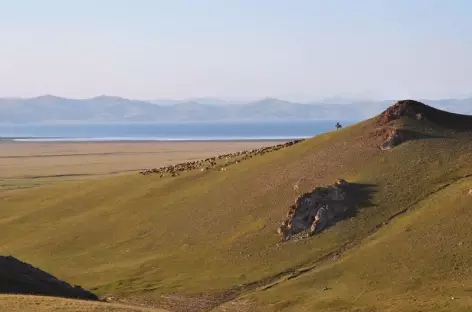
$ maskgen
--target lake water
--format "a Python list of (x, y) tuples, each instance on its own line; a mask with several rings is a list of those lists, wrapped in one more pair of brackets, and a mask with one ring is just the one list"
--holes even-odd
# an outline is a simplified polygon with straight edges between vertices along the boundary
[(0, 124), (0, 137), (7, 137), (19, 141), (120, 141), (124, 140), (135, 141), (188, 141), (227, 140), (276, 140), (306, 138), (322, 133), (334, 130), (335, 121), (287, 121), (255, 122), (201, 122), (141, 124), (26, 124), (22, 125), (14, 124)]

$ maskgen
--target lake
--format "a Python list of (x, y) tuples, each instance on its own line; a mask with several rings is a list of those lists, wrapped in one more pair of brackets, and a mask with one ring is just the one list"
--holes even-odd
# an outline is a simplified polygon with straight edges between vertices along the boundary
[[(17, 141), (204, 141), (227, 140), (277, 140), (305, 138), (329, 131), (335, 130), (336, 121), (273, 121), (221, 122), (192, 122), (170, 123), (89, 124), (0, 124), (0, 137), (13, 138)], [(344, 122), (345, 126), (353, 122)]]

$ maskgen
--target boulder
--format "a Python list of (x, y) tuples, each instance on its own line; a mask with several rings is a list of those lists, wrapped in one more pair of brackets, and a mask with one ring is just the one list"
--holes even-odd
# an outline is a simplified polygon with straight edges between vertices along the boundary
[(296, 199), (295, 203), (290, 206), (287, 213), (287, 217), (282, 223), (277, 230), (284, 240), (299, 233), (306, 232), (311, 235), (320, 232), (332, 224), (335, 220), (343, 218), (352, 206), (349, 199), (349, 183), (341, 178), (333, 185), (325, 187), (316, 187), (311, 192), (303, 194)]
[(392, 129), (387, 135), (387, 139), (381, 144), (380, 149), (382, 150), (386, 150), (391, 149), (399, 145), (405, 141), (406, 139), (403, 133), (398, 129)]

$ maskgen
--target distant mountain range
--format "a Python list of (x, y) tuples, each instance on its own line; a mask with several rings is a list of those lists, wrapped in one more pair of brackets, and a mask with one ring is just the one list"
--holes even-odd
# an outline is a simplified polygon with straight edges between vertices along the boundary
[[(132, 100), (119, 97), (103, 96), (87, 99), (70, 99), (46, 95), (38, 97), (25, 99), (17, 98), (0, 98), (0, 123), (65, 123), (92, 122), (96, 123), (123, 122), (166, 122), (189, 121), (230, 121), (253, 120), (279, 120), (283, 119), (300, 120), (361, 120), (377, 114), (396, 101), (392, 100), (384, 101), (351, 101), (340, 98), (338, 103), (332, 99), (326, 101), (314, 102), (305, 104), (292, 102), (271, 98), (248, 102), (225, 101), (220, 99), (202, 98), (183, 101), (179, 100), (156, 100), (148, 101)], [(421, 101), (437, 108), (463, 114), (472, 114), (472, 98), (462, 99), (422, 100)]]

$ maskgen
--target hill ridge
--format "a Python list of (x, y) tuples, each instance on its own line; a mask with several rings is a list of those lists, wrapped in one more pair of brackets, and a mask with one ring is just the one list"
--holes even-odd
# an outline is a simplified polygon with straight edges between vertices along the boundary
[(388, 108), (377, 117), (380, 124), (386, 124), (394, 120), (400, 119), (403, 117), (420, 120), (425, 119), (437, 125), (454, 130), (463, 131), (472, 130), (472, 115), (458, 114), (438, 109), (418, 101), (409, 99), (403, 100), (397, 102)]

